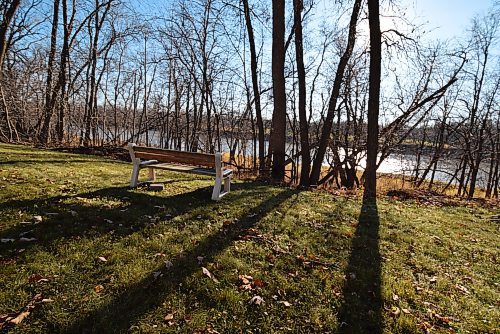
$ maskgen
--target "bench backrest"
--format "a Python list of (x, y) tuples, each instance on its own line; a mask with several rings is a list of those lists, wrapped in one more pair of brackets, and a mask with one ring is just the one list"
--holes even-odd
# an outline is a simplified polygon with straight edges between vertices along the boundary
[(175, 163), (216, 168), (216, 159), (215, 154), (210, 154), (194, 152), (180, 151), (156, 148), (151, 147), (139, 146), (133, 144), (129, 144), (129, 149), (132, 159), (156, 160), (160, 162), (169, 163)]

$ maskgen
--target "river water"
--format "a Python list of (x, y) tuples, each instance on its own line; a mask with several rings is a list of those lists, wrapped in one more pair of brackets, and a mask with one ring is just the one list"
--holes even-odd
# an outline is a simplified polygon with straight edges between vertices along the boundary
[[(414, 170), (417, 164), (417, 158), (414, 154), (394, 153), (384, 160), (377, 171), (379, 173), (384, 173), (408, 176), (414, 175)], [(459, 160), (452, 158), (443, 158), (438, 162), (436, 172), (433, 180), (447, 183), (451, 180), (455, 171), (459, 164)], [(487, 183), (487, 177), (488, 165), (485, 163), (481, 165), (478, 175), (477, 184), (478, 187), (485, 188)], [(149, 131), (149, 137), (150, 145), (156, 146), (160, 146), (160, 140), (158, 132), (154, 131)], [(431, 157), (422, 154), (420, 161), (420, 168), (425, 169), (429, 164)], [(245, 152), (247, 156), (252, 156), (254, 151), (252, 141), (245, 142)], [(229, 148), (227, 140), (221, 140), (221, 150), (224, 152), (229, 152)], [(366, 165), (366, 161), (365, 157), (360, 157), (359, 167), (362, 171)], [(325, 158), (324, 164), (328, 166), (328, 162)], [(431, 172), (429, 172), (427, 178), (431, 178)], [(265, 146), (267, 149), (268, 143), (266, 140)], [(452, 183), (458, 183), (455, 179)]]

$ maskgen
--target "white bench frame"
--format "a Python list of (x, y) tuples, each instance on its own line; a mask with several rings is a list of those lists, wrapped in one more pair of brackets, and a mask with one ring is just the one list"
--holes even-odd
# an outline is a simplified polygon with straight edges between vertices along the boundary
[[(215, 170), (189, 167), (190, 166), (194, 166), (188, 162), (184, 163), (162, 163), (157, 160), (147, 160), (143, 161), (135, 155), (134, 148), (138, 146), (134, 143), (129, 143), (128, 148), (133, 165), (132, 173), (130, 183), (130, 187), (133, 188), (137, 187), (139, 174), (140, 170), (144, 168), (148, 168), (149, 181), (156, 181), (156, 169), (170, 170), (177, 172), (181, 172), (215, 176), (215, 184), (212, 193), (212, 200), (217, 201), (230, 192), (230, 187), (232, 171), (229, 169), (224, 169), (222, 166), (222, 157), (221, 153), (217, 153), (213, 154), (215, 162)], [(172, 150), (159, 149), (148, 147), (148, 150), (157, 150), (159, 154), (166, 151), (176, 153)], [(186, 152), (190, 154), (195, 152)]]

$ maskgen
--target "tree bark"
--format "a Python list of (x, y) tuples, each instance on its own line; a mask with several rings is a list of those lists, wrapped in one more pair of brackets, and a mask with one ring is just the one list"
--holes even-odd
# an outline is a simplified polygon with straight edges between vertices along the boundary
[(367, 136), (367, 158), (365, 174), (365, 185), (363, 197), (366, 199), (376, 199), (376, 176), (377, 164), (378, 142), (378, 126), (379, 106), (380, 94), (381, 72), (381, 61), (382, 57), (381, 50), (381, 38), (379, 8), (379, 0), (368, 0), (369, 25), (370, 29), (370, 63), (369, 86), (368, 113)]
[(300, 179), (300, 186), (305, 187), (309, 187), (309, 177), (311, 161), (309, 139), (309, 124), (307, 120), (306, 109), (306, 76), (303, 55), (303, 45), (302, 22), (301, 13), (303, 9), (303, 0), (294, 0), (295, 41), (295, 45), (299, 93), (298, 104), (298, 108), (300, 128), (300, 144), (302, 155), (302, 161)]
[(8, 46), (7, 39), (7, 32), (9, 28), (17, 10), (20, 4), (20, 0), (13, 0), (3, 16), (3, 20), (0, 24), (0, 80), (2, 77), (2, 73), (3, 65)]
[(50, 123), (52, 117), (55, 102), (52, 98), (53, 94), (53, 83), (52, 85), (54, 63), (57, 43), (58, 18), (59, 14), (59, 0), (54, 0), (53, 7), (53, 19), (52, 23), (51, 36), (50, 49), (48, 57), (47, 73), (46, 84), (45, 101), (44, 110), (44, 117), (40, 134), (40, 142), (45, 145), (49, 142)]
[(286, 98), (284, 73), (285, 55), (285, 0), (275, 0), (272, 5), (273, 9), (273, 32), (272, 55), (272, 69), (273, 91), (274, 107), (272, 119), (272, 130), (270, 142), (270, 146), (272, 155), (272, 169), (271, 176), (274, 181), (283, 181), (285, 173), (285, 159), (286, 137)]

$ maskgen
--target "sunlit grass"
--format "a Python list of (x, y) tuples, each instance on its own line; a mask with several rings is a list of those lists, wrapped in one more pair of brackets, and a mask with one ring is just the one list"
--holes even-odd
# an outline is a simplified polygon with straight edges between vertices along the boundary
[[(498, 224), (489, 220), (496, 210), (478, 207), (434, 206), (411, 201), (395, 201), (381, 196), (378, 202), (378, 216), (369, 212), (368, 223), (378, 221), (378, 226), (359, 222), (361, 203), (357, 196), (350, 198), (322, 192), (305, 192), (258, 183), (237, 182), (229, 195), (219, 202), (210, 201), (213, 179), (159, 171), (159, 180), (166, 184), (163, 192), (149, 192), (145, 187), (129, 191), (130, 164), (94, 157), (45, 151), (10, 145), (0, 145), (0, 237), (8, 241), (0, 243), (0, 314), (19, 313), (38, 293), (50, 301), (40, 302), (18, 326), (7, 326), (12, 333), (105, 333), (120, 332), (155, 333), (289, 333), (370, 332), (402, 333), (437, 332), (495, 332), (499, 327)], [(259, 305), (249, 303), (256, 295), (264, 301)], [(213, 275), (216, 281), (203, 274), (202, 266)], [(239, 275), (251, 276), (246, 284)], [(22, 237), (36, 240), (20, 241)]]

